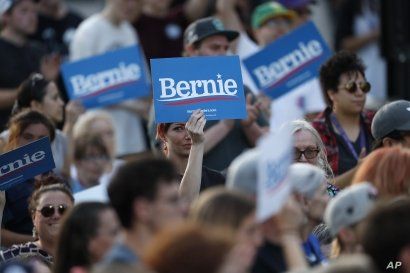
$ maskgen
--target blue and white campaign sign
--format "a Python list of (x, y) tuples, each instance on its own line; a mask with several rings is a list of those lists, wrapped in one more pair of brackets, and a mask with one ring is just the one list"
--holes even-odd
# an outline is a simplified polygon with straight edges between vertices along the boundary
[(98, 107), (115, 104), (124, 100), (134, 98), (146, 96), (150, 95), (150, 85), (148, 73), (146, 66), (145, 59), (139, 46), (131, 46), (89, 58), (74, 62), (66, 63), (62, 65), (62, 74), (68, 94), (71, 100), (81, 100), (83, 104), (86, 108)]
[(317, 29), (313, 22), (309, 22), (282, 37), (255, 54), (243, 60), (245, 65), (257, 87), (265, 93), (274, 99), (285, 94), (293, 89), (318, 75), (319, 69), (322, 63), (326, 61), (331, 55), (331, 51)]
[[(257, 185), (257, 209), (256, 216), (258, 221), (262, 222), (279, 212), (285, 202), (288, 198), (292, 190), (292, 185), (287, 178), (288, 170), (293, 160), (293, 139), (290, 126), (286, 126), (278, 132), (274, 134), (271, 133), (264, 137), (258, 144), (258, 148), (261, 152), (258, 162), (257, 169), (258, 178)], [(274, 147), (275, 152), (271, 152)]]
[(208, 120), (230, 119), (241, 119), (246, 118), (247, 114), (239, 58), (238, 56), (221, 56), (217, 57), (199, 57), (179, 58), (151, 59), (151, 71), (154, 97), (155, 119), (156, 123), (165, 122), (186, 122), (193, 111), (197, 109), (202, 109), (205, 115)]
[(0, 156), (0, 190), (6, 190), (35, 176), (51, 170), (55, 168), (55, 164), (53, 158), (49, 139), (45, 137), (41, 139), (6, 153)]

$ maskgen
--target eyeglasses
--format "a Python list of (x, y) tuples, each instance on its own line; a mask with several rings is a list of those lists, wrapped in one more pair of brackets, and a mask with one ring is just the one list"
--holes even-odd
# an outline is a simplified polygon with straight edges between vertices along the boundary
[(56, 211), (57, 209), (57, 211), (60, 216), (64, 214), (67, 209), (67, 206), (65, 205), (51, 205), (43, 207), (39, 210), (36, 211), (38, 211), (42, 214), (41, 215), (47, 218), (53, 216)]
[(82, 159), (85, 161), (108, 161), (111, 159), (107, 156), (86, 156)]
[(319, 152), (319, 149), (314, 149), (308, 148), (302, 151), (296, 148), (295, 147), (294, 154), (294, 158), (295, 160), (299, 160), (300, 159), (302, 155), (304, 155), (306, 159), (312, 159), (316, 158)]
[(361, 82), (357, 84), (356, 82), (349, 82), (344, 85), (343, 85), (340, 87), (346, 90), (350, 93), (352, 93), (352, 94), (356, 92), (358, 86), (361, 89), (363, 93), (368, 93), (371, 89), (371, 85), (369, 82), (365, 81), (366, 82)]

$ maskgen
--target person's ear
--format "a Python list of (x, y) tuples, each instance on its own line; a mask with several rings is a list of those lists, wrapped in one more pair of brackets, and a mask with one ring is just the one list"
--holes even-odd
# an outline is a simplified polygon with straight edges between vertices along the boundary
[(42, 106), (41, 103), (37, 102), (39, 101), (32, 100), (30, 103), (30, 107), (34, 110), (40, 111), (42, 110)]
[(396, 145), (397, 143), (397, 141), (389, 137), (385, 137), (382, 141), (382, 142), (383, 147), (391, 147)]
[(141, 223), (145, 223), (149, 221), (149, 220), (152, 216), (152, 211), (151, 202), (145, 198), (139, 198), (133, 201), (133, 213), (134, 221), (140, 222)]
[(336, 91), (332, 89), (330, 89), (326, 91), (327, 94), (330, 100), (333, 102), (335, 97)]
[(185, 45), (184, 48), (185, 55), (189, 57), (190, 56), (194, 56), (198, 55), (196, 53), (197, 50), (193, 44), (187, 44), (189, 45)]

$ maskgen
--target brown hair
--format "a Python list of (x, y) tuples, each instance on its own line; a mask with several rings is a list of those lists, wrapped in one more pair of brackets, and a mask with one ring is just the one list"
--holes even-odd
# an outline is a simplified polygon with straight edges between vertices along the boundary
[(255, 205), (253, 201), (239, 192), (221, 187), (214, 187), (202, 193), (193, 205), (190, 212), (190, 216), (195, 222), (216, 228), (227, 229), (236, 232), (242, 223), (255, 209)]
[(226, 255), (232, 247), (233, 242), (222, 233), (215, 230), (205, 228), (193, 223), (188, 224), (186, 223), (174, 229), (161, 232), (154, 240), (146, 252), (143, 261), (157, 273), (217, 273), (224, 261)]
[(382, 197), (395, 196), (403, 194), (408, 194), (410, 185), (405, 184), (406, 180), (410, 177), (410, 150), (402, 147), (391, 147), (387, 148), (382, 148), (375, 151), (370, 154), (359, 167), (353, 180), (352, 185), (366, 181), (370, 182), (378, 189), (378, 194)]
[(160, 142), (160, 150), (167, 154), (167, 149), (165, 144), (164, 143), (165, 139), (165, 135), (172, 123), (159, 123), (158, 125), (157, 123), (156, 136), (156, 140)]
[(29, 199), (29, 207), (28, 205), (29, 212), (31, 215), (35, 211), (38, 204), (38, 202), (42, 195), (47, 192), (54, 191), (65, 193), (70, 199), (74, 204), (74, 198), (70, 189), (63, 180), (55, 175), (48, 175), (48, 176), (44, 178), (37, 183), (36, 184), (36, 188), (33, 192)]
[(49, 119), (38, 111), (28, 109), (22, 111), (11, 118), (8, 124), (9, 132), (9, 137), (8, 142), (5, 147), (6, 151), (12, 150), (18, 147), (17, 142), (18, 144), (18, 139), (21, 135), (30, 125), (37, 124), (42, 124), (48, 129), (51, 143), (54, 139), (55, 135), (55, 129), (53, 125)]

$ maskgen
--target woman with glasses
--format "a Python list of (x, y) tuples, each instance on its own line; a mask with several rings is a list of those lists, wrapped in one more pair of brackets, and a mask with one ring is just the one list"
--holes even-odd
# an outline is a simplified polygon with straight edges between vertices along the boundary
[(333, 180), (333, 173), (331, 168), (327, 160), (325, 147), (322, 141), (318, 132), (313, 128), (311, 124), (304, 120), (295, 120), (290, 123), (292, 129), (292, 133), (294, 137), (294, 160), (295, 162), (312, 164), (322, 169), (325, 173), (327, 180), (328, 185), (327, 189), (330, 196), (334, 196), (339, 190), (331, 183)]
[(103, 175), (110, 161), (110, 156), (107, 148), (102, 139), (99, 135), (81, 135), (74, 140), (74, 147), (73, 164), (71, 174), (71, 185), (73, 193), (76, 193), (96, 185), (100, 184), (100, 179)]
[(320, 79), (323, 95), (328, 106), (326, 110), (319, 115), (317, 119), (313, 121), (312, 125), (319, 133), (326, 148), (327, 158), (330, 165), (335, 176), (342, 174), (355, 167), (359, 159), (366, 155), (370, 150), (373, 140), (370, 129), (371, 123), (374, 113), (370, 112), (364, 110), (366, 95), (371, 89), (370, 83), (366, 80), (364, 72), (365, 68), (362, 62), (355, 54), (346, 51), (342, 51), (337, 53), (324, 64), (322, 66), (320, 72)]
[(60, 221), (62, 216), (67, 210), (73, 206), (74, 199), (70, 190), (58, 177), (51, 175), (41, 180), (38, 184), (40, 186), (33, 192), (29, 200), (29, 210), (33, 224), (33, 229), (32, 234), (34, 242), (30, 241), (19, 245), (14, 245), (10, 248), (0, 252), (0, 261), (7, 261), (24, 256), (37, 255), (43, 256), (46, 260), (52, 263), (56, 248), (57, 239), (60, 229)]

